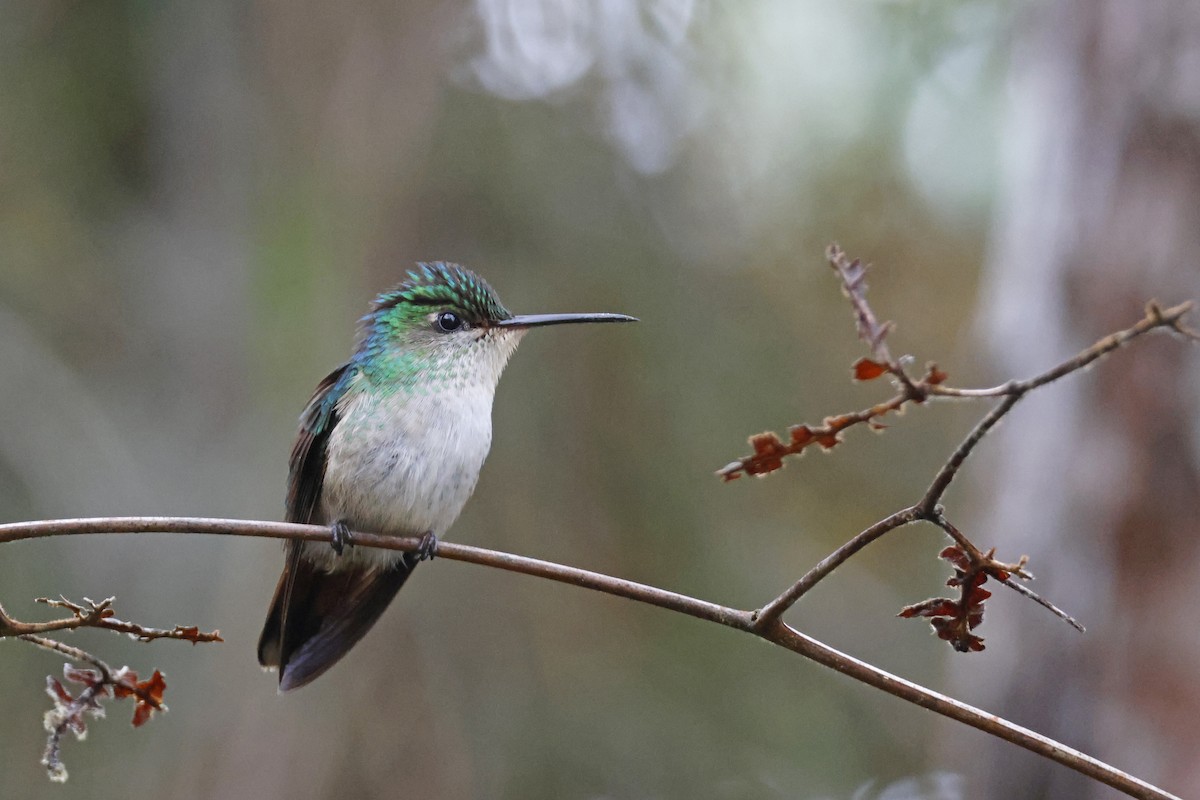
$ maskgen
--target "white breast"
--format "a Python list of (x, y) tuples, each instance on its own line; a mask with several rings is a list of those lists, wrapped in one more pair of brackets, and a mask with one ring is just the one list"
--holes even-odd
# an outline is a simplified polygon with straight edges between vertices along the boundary
[[(474, 489), (491, 441), (491, 414), (494, 386), (460, 385), (448, 391), (420, 393), (394, 392), (383, 396), (366, 392), (349, 394), (338, 410), (340, 420), (329, 437), (323, 495), (324, 508), (328, 521), (344, 520), (351, 529), (395, 535), (421, 536), (429, 530), (441, 537), (457, 518)], [(346, 552), (353, 559), (369, 558), (392, 561), (400, 555), (395, 552), (365, 548)], [(309, 549), (309, 553), (332, 564), (332, 549), (323, 544)]]

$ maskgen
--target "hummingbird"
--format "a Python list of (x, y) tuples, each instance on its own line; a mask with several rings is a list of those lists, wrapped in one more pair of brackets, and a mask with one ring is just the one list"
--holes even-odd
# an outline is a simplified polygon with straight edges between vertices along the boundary
[[(536, 327), (574, 323), (632, 322), (636, 318), (612, 313), (512, 315), (485, 280), (457, 263), (419, 263), (396, 288), (378, 295), (362, 323), (357, 347), (350, 359), (321, 380), (300, 417), (298, 434), (290, 456), (286, 508), (288, 522), (329, 525), (331, 543), (288, 541), (285, 546), (285, 562), (258, 644), (259, 663), (278, 672), (280, 692), (309, 684), (341, 659), (372, 627), (420, 561), (436, 554), (437, 538), (454, 523), (474, 489), (490, 446), (493, 397), (504, 368), (525, 333)], [(415, 553), (352, 547), (354, 530), (397, 536), (421, 537), (421, 546)]]

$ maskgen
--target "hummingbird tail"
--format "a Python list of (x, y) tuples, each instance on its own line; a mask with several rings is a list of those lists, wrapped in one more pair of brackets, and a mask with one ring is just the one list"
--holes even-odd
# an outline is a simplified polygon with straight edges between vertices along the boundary
[(276, 590), (258, 645), (258, 657), (262, 666), (278, 668), (280, 691), (287, 691), (307, 684), (321, 675), (345, 655), (370, 629), (407, 579), (416, 562), (406, 558), (390, 566), (356, 565), (329, 572), (301, 557), (299, 546), (290, 546), (288, 559)]

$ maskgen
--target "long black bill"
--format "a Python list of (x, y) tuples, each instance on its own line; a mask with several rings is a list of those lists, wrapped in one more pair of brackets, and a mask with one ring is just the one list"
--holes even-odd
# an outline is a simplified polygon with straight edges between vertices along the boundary
[(512, 318), (494, 323), (494, 327), (517, 328), (528, 328), (547, 325), (582, 323), (637, 322), (637, 318), (625, 315), (612, 313), (579, 313), (575, 314), (559, 314), (519, 315)]

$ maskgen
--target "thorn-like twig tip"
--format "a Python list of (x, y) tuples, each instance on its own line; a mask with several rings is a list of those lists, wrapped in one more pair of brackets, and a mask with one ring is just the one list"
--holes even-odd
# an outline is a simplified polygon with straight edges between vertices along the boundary
[(1029, 588), (1010, 579), (1000, 581), (1006, 586), (1042, 606), (1053, 613), (1080, 633), (1086, 633), (1086, 628), (1074, 618)]
[(744, 466), (741, 461), (733, 461), (716, 471), (715, 474), (722, 477), (727, 480), (731, 480), (736, 478)]

